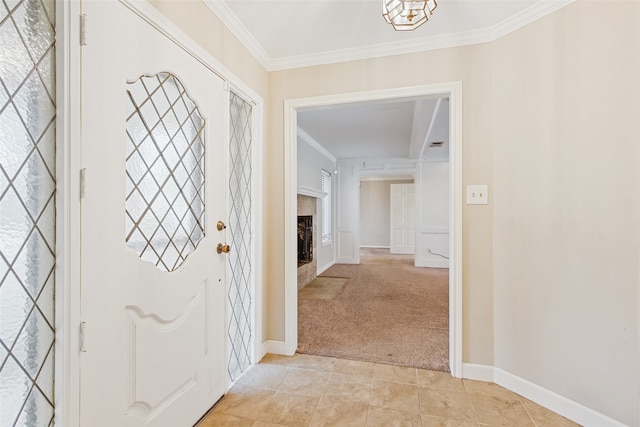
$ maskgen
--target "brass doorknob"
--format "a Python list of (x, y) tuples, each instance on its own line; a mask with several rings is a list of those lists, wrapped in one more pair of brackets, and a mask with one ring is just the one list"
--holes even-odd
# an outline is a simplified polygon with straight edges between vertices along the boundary
[(226, 229), (226, 226), (223, 221), (218, 221), (216, 225), (218, 231), (222, 231), (222, 230)]
[(217, 252), (218, 254), (225, 253), (229, 253), (230, 251), (230, 246), (226, 244), (224, 245), (220, 243), (217, 246)]

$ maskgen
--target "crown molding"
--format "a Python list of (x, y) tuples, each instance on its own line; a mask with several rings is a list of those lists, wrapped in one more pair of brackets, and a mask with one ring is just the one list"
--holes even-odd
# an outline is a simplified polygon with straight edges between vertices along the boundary
[(298, 137), (299, 137), (310, 146), (320, 153), (335, 164), (336, 162), (336, 157), (312, 137), (302, 129), (299, 126), (297, 129)]
[(567, 0), (545, 1), (541, 0), (527, 8), (513, 15), (488, 29), (490, 33), (485, 41), (486, 42), (494, 41), (533, 22), (546, 16), (574, 2), (576, 0)]
[(271, 64), (273, 60), (270, 56), (231, 10), (227, 5), (225, 1), (215, 0), (202, 0), (203, 2), (239, 40), (267, 71), (271, 71)]
[(274, 71), (358, 60), (362, 60), (394, 55), (415, 53), (438, 49), (449, 48), (491, 42), (500, 38), (574, 2), (576, 0), (541, 0), (527, 8), (490, 27), (466, 32), (445, 34), (411, 41), (395, 42), (363, 46), (347, 49), (342, 49), (318, 53), (280, 58), (273, 58), (268, 54), (229, 8), (223, 0), (202, 0), (206, 5), (217, 15), (228, 28), (268, 71)]

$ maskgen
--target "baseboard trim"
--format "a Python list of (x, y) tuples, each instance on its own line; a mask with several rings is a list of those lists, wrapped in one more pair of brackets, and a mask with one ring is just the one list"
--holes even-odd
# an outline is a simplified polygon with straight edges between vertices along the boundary
[(494, 382), (494, 367), (489, 365), (476, 364), (468, 363), (463, 363), (462, 368), (462, 378), (466, 379), (489, 382)]
[(416, 267), (437, 268), (449, 268), (450, 264), (450, 260), (418, 260), (416, 256)]
[(288, 347), (286, 341), (274, 340), (268, 340), (264, 342), (265, 355), (267, 353), (291, 356), (295, 353), (295, 349), (293, 352), (288, 351)]
[(390, 246), (377, 246), (365, 245), (361, 245), (360, 248), (375, 249), (390, 249)]
[(317, 270), (317, 275), (320, 275), (325, 271), (334, 265), (335, 265), (335, 260), (334, 260), (322, 267)]
[(489, 365), (463, 363), (462, 376), (466, 379), (493, 382), (506, 388), (585, 427), (625, 427), (626, 425), (581, 404), (506, 371)]
[(336, 261), (336, 263), (343, 264), (358, 264), (360, 263), (358, 259), (354, 258), (338, 258)]
[(523, 396), (532, 401), (586, 427), (625, 427), (626, 425), (581, 404), (513, 374), (498, 368), (494, 368), (495, 383)]

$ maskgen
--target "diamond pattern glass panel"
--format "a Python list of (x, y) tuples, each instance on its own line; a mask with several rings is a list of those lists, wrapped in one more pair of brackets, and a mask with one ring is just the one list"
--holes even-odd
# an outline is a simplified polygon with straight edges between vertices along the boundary
[(252, 289), (252, 259), (251, 255), (252, 237), (252, 205), (251, 182), (252, 171), (251, 148), (252, 140), (251, 121), (252, 105), (231, 91), (230, 110), (230, 169), (229, 188), (230, 200), (229, 229), (232, 250), (229, 254), (230, 275), (228, 299), (229, 307), (228, 331), (229, 343), (229, 358), (228, 373), (233, 382), (251, 363), (252, 324), (251, 319)]
[(126, 205), (125, 238), (126, 246), (132, 249), (144, 260), (152, 263), (165, 272), (179, 268), (204, 236), (204, 166), (205, 120), (179, 80), (172, 74), (164, 72), (151, 76), (144, 76), (132, 83), (127, 83), (127, 106), (126, 167)]
[(54, 403), (54, 352), (55, 332), (54, 328), (55, 212), (55, 23), (54, 5), (51, 0), (24, 0), (19, 2), (6, 0), (0, 7), (0, 279), (0, 426), (49, 426), (53, 423)]

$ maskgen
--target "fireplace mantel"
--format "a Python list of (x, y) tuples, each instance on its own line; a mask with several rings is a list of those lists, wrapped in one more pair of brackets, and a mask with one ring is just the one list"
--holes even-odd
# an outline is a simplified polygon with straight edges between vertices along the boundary
[(299, 186), (297, 190), (297, 194), (315, 198), (322, 199), (327, 193), (318, 190), (310, 187), (303, 186)]

